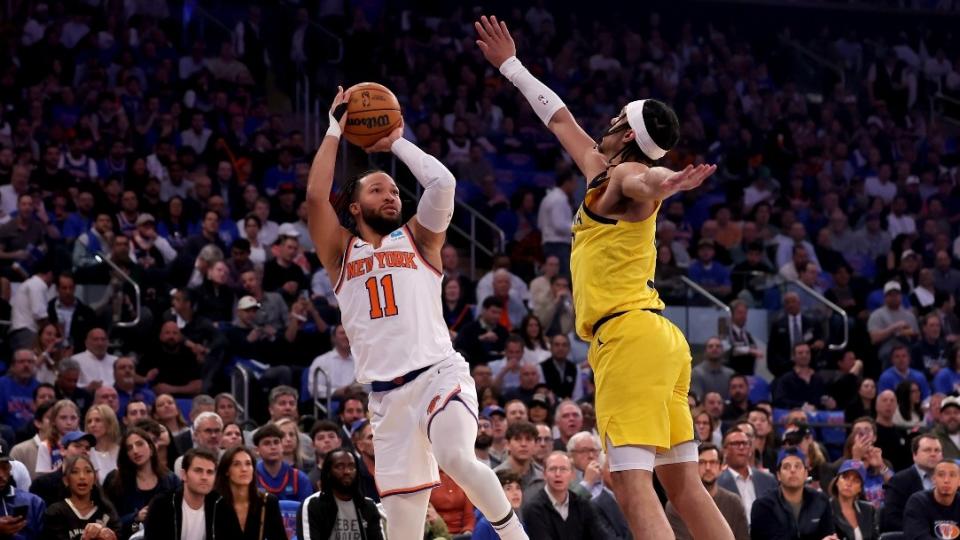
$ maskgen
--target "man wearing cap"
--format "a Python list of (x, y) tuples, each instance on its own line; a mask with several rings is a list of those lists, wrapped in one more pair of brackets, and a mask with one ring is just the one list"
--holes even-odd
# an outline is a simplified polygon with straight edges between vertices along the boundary
[(498, 405), (491, 405), (486, 407), (481, 411), (480, 418), (486, 418), (491, 422), (492, 438), (492, 443), (489, 449), (489, 455), (501, 464), (507, 460), (508, 450), (508, 444), (506, 438), (506, 432), (508, 425), (504, 409)]
[(960, 483), (960, 463), (944, 459), (936, 465), (933, 472), (933, 489), (913, 494), (908, 501), (904, 513), (904, 538), (912, 540), (960, 539), (960, 499), (957, 494)]
[(940, 441), (942, 448), (942, 452), (944, 459), (950, 459), (955, 460), (960, 459), (960, 397), (952, 396), (946, 398), (941, 402), (940, 411), (940, 417), (933, 431)]
[(873, 311), (868, 318), (867, 325), (871, 342), (878, 350), (878, 357), (882, 360), (884, 365), (888, 365), (887, 361), (895, 340), (910, 341), (918, 335), (919, 329), (917, 319), (911, 311), (903, 307), (902, 302), (901, 284), (897, 281), (887, 281), (883, 288), (884, 296), (884, 305)]
[(133, 243), (132, 248), (138, 263), (146, 269), (150, 268), (163, 267), (172, 263), (177, 258), (177, 253), (166, 238), (158, 235), (156, 228), (155, 218), (150, 214), (142, 213), (137, 218), (135, 223), (136, 227), (132, 237)]
[(925, 400), (930, 396), (931, 390), (925, 375), (920, 371), (910, 368), (911, 357), (908, 346), (901, 343), (895, 343), (890, 349), (890, 358), (891, 366), (882, 373), (877, 382), (877, 389), (879, 393), (885, 390), (895, 390), (900, 383), (909, 380), (917, 384), (921, 392), (921, 399)]
[(282, 296), (275, 292), (264, 291), (262, 284), (262, 273), (255, 269), (240, 273), (240, 283), (244, 291), (258, 303), (259, 308), (254, 319), (257, 326), (273, 328), (279, 335), (287, 325), (288, 317), (288, 307)]
[(751, 511), (751, 538), (758, 540), (785, 540), (798, 538), (802, 540), (836, 540), (832, 514), (829, 499), (821, 492), (805, 486), (808, 473), (806, 465), (806, 456), (797, 448), (781, 450), (778, 456), (776, 472), (779, 483), (779, 489), (765, 496), (758, 498)]
[(494, 471), (511, 471), (519, 476), (521, 480), (521, 487), (525, 492), (530, 488), (536, 486), (542, 486), (543, 480), (543, 470), (533, 459), (538, 434), (537, 429), (531, 422), (521, 421), (508, 425), (505, 437), (507, 442), (508, 456), (506, 460), (494, 469)]
[(913, 466), (898, 472), (888, 481), (885, 488), (884, 507), (881, 517), (881, 532), (899, 531), (903, 530), (903, 521), (905, 506), (912, 494), (934, 488), (933, 476), (934, 468), (943, 458), (941, 445), (937, 437), (925, 432), (912, 440)]
[(37, 476), (30, 485), (30, 492), (38, 496), (48, 504), (52, 504), (65, 498), (68, 494), (64, 481), (64, 466), (71, 457), (88, 454), (90, 449), (95, 446), (96, 440), (93, 435), (80, 431), (71, 431), (61, 437), (60, 446), (63, 457), (63, 464), (54, 471)]
[[(16, 540), (30, 540), (38, 538), (43, 527), (42, 519), (46, 508), (44, 501), (36, 495), (16, 486), (13, 480), (9, 448), (6, 443), (0, 442), (0, 504), (0, 537)], [(21, 515), (16, 515), (16, 510), (21, 507), (26, 507), (25, 513)]]
[(691, 262), (688, 271), (690, 278), (705, 288), (708, 292), (722, 299), (729, 295), (732, 289), (732, 284), (730, 274), (730, 268), (714, 260), (716, 249), (714, 241), (706, 238), (701, 238), (697, 247), (697, 258)]

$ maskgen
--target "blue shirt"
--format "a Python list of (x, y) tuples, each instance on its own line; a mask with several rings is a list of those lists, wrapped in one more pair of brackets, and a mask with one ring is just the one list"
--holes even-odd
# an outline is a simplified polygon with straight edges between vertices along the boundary
[(64, 222), (62, 231), (61, 232), (64, 239), (75, 239), (88, 230), (91, 226), (91, 219), (82, 217), (79, 213), (74, 212), (68, 215)]
[(277, 477), (271, 477), (265, 468), (264, 464), (261, 460), (256, 467), (258, 487), (277, 497), (281, 501), (285, 500), (302, 502), (312, 494), (313, 490), (308, 475), (284, 462), (281, 467)]
[(26, 385), (19, 384), (11, 376), (2, 376), (0, 380), (0, 406), (2, 410), (0, 417), (3, 423), (10, 426), (15, 430), (19, 430), (33, 420), (33, 393), (40, 383), (35, 378), (31, 378)]
[(151, 389), (144, 385), (135, 386), (133, 393), (128, 393), (115, 386), (118, 395), (119, 403), (119, 409), (118, 418), (122, 419), (125, 415), (127, 406), (131, 401), (143, 401), (147, 406), (149, 410), (153, 405), (156, 400), (156, 395)]
[(722, 264), (715, 261), (711, 262), (710, 267), (705, 267), (702, 262), (698, 260), (693, 260), (688, 269), (689, 277), (694, 281), (704, 286), (731, 286), (730, 274), (730, 270)]
[(924, 374), (917, 370), (913, 369), (908, 369), (907, 377), (903, 377), (894, 367), (890, 367), (882, 373), (877, 383), (878, 393), (888, 390), (895, 391), (897, 385), (906, 380), (910, 380), (916, 382), (920, 389), (922, 397), (925, 400), (931, 395), (931, 390)]
[(950, 368), (944, 368), (939, 371), (933, 380), (934, 391), (938, 393), (942, 393), (946, 395), (950, 395), (955, 391), (960, 389), (960, 373), (957, 372)]
[(43, 518), (46, 508), (45, 502), (38, 496), (23, 490), (10, 486), (5, 494), (0, 497), (0, 516), (6, 516), (13, 515), (12, 507), (27, 506), (26, 525), (19, 533), (8, 538), (15, 540), (34, 540), (40, 538), (43, 527)]

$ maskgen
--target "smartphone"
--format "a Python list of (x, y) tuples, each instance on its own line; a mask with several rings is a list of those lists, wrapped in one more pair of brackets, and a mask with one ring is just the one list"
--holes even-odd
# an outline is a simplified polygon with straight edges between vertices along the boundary
[(28, 506), (24, 505), (19, 506), (12, 506), (8, 508), (10, 513), (9, 515), (21, 518), (26, 518), (28, 513)]

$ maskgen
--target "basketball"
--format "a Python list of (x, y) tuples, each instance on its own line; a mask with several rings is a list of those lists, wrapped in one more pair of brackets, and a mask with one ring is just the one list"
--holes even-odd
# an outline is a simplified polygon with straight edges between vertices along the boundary
[(395, 95), (387, 88), (380, 84), (371, 82), (357, 83), (350, 89), (351, 93), (347, 108), (347, 121), (344, 133), (345, 138), (352, 144), (365, 148), (370, 146), (399, 126), (402, 119), (400, 105)]

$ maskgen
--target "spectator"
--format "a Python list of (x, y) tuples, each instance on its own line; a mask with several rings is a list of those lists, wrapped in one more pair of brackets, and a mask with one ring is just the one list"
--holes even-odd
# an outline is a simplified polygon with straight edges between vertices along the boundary
[(522, 489), (526, 492), (532, 488), (536, 488), (543, 484), (544, 478), (543, 469), (532, 460), (538, 435), (536, 427), (529, 422), (521, 421), (508, 425), (505, 436), (508, 454), (506, 460), (493, 470), (498, 471), (511, 471), (519, 477)]
[(80, 365), (75, 361), (71, 357), (61, 361), (59, 370), (54, 385), (56, 399), (66, 399), (72, 401), (83, 411), (92, 404), (93, 398), (92, 394), (86, 390), (78, 386), (80, 374)]
[(729, 398), (725, 404), (722, 419), (727, 422), (734, 421), (747, 416), (752, 406), (749, 400), (749, 383), (745, 375), (735, 374), (730, 377), (728, 385), (728, 394)]
[(878, 356), (886, 366), (895, 344), (900, 340), (910, 341), (918, 334), (919, 330), (916, 318), (910, 311), (903, 308), (900, 283), (896, 281), (888, 281), (884, 286), (884, 305), (871, 312), (867, 324), (871, 342), (876, 348)]
[(548, 191), (540, 204), (537, 222), (537, 227), (541, 232), (544, 256), (556, 256), (560, 262), (559, 273), (565, 276), (569, 275), (569, 267), (571, 235), (569, 233), (570, 225), (573, 221), (573, 214), (570, 201), (576, 185), (576, 180), (573, 174), (567, 171), (557, 175), (556, 186)]
[(360, 467), (358, 471), (360, 479), (361, 491), (365, 496), (370, 498), (376, 502), (380, 502), (380, 496), (376, 485), (374, 476), (375, 472), (375, 456), (373, 440), (373, 428), (369, 421), (362, 419), (354, 423), (352, 431), (352, 444), (360, 458)]
[(866, 501), (862, 500), (863, 488), (866, 481), (866, 470), (863, 463), (857, 460), (847, 460), (842, 463), (836, 477), (830, 484), (828, 490), (831, 496), (831, 508), (838, 537), (847, 538), (861, 538), (865, 540), (873, 540), (879, 537), (879, 525), (874, 507)]
[(45, 443), (39, 447), (35, 472), (39, 474), (53, 471), (59, 467), (63, 460), (63, 445), (60, 439), (65, 435), (78, 429), (80, 416), (80, 412), (76, 404), (72, 401), (61, 399), (55, 403), (50, 413), (51, 419), (50, 427), (43, 433), (46, 439)]
[(904, 513), (907, 502), (914, 493), (930, 490), (934, 488), (933, 474), (936, 466), (943, 458), (941, 444), (935, 435), (923, 434), (914, 439), (912, 443), (913, 459), (913, 466), (897, 472), (886, 485), (884, 509), (881, 516), (880, 530), (883, 532), (904, 530)]
[(922, 318), (921, 338), (911, 347), (911, 368), (923, 372), (928, 379), (934, 379), (940, 370), (948, 366), (948, 352), (947, 343), (942, 334), (942, 324), (939, 315), (933, 313), (929, 313)]
[(732, 429), (724, 435), (723, 445), (724, 457), (727, 467), (719, 476), (717, 482), (718, 486), (739, 496), (749, 525), (753, 515), (752, 510), (757, 500), (777, 491), (777, 481), (772, 475), (754, 468), (749, 465), (752, 453), (752, 445), (746, 433), (737, 429)]
[(576, 365), (569, 359), (570, 345), (569, 338), (563, 334), (556, 334), (550, 338), (551, 350), (551, 357), (541, 363), (540, 368), (543, 378), (551, 392), (558, 398), (570, 398), (574, 394), (578, 379)]
[(218, 457), (223, 454), (220, 448), (220, 441), (222, 436), (224, 423), (221, 418), (214, 412), (208, 411), (204, 411), (196, 416), (193, 421), (192, 429), (188, 432), (191, 436), (191, 445), (181, 445), (178, 449), (183, 455), (174, 462), (174, 471), (178, 476), (183, 471), (182, 464), (186, 454), (190, 449), (197, 448), (208, 450)]
[(461, 272), (461, 265), (457, 248), (450, 244), (445, 244), (441, 250), (441, 258), (443, 274), (446, 281), (457, 281), (460, 286), (461, 296), (466, 303), (471, 304), (475, 303), (477, 299), (475, 295), (475, 285), (471, 279)]
[(704, 396), (710, 392), (719, 393), (724, 400), (728, 397), (728, 386), (730, 377), (734, 374), (734, 370), (722, 364), (725, 358), (722, 341), (717, 336), (712, 336), (706, 341), (703, 360), (692, 371), (690, 390), (700, 396)]
[[(493, 379), (492, 384), (502, 392), (506, 394), (515, 391), (521, 387), (521, 373), (524, 366), (529, 364), (524, 361), (524, 342), (522, 338), (516, 335), (510, 335), (506, 342), (504, 354), (504, 358), (492, 361), (488, 364)], [(533, 366), (538, 371), (537, 382), (543, 381), (543, 376), (539, 373), (541, 369), (539, 362)], [(476, 366), (477, 370), (483, 366)]]
[(59, 325), (48, 321), (40, 329), (32, 351), (36, 358), (37, 370), (35, 376), (40, 383), (52, 384), (56, 379), (61, 361), (72, 356), (74, 350), (70, 341), (63, 339)]
[(10, 368), (5, 376), (0, 377), (0, 422), (17, 431), (27, 425), (33, 417), (33, 410), (34, 394), (39, 384), (34, 375), (35, 368), (37, 361), (33, 352), (27, 348), (14, 351)]
[(53, 270), (49, 262), (42, 261), (35, 268), (34, 274), (20, 285), (11, 302), (11, 324), (9, 332), (8, 341), (13, 350), (31, 347), (36, 339), (38, 330), (48, 318), (46, 307), (48, 290), (53, 278)]
[[(719, 486), (718, 482), (723, 464), (723, 456), (717, 447), (711, 443), (704, 443), (699, 446), (698, 452), (699, 474), (702, 482), (714, 501), (733, 532), (736, 540), (749, 540), (748, 523), (741, 499), (735, 494)], [(676, 509), (671, 502), (667, 502), (665, 510), (669, 522), (678, 540), (687, 540), (692, 538), (687, 528)]]
[(275, 496), (281, 500), (290, 500), (302, 502), (312, 493), (310, 480), (305, 473), (284, 462), (282, 458), (283, 452), (282, 444), (283, 432), (275, 425), (271, 423), (259, 428), (254, 435), (254, 443), (262, 460), (256, 466), (256, 474), (259, 484), (265, 489), (267, 493)]
[(792, 360), (796, 345), (800, 343), (805, 343), (809, 345), (812, 353), (819, 353), (824, 347), (821, 327), (815, 320), (802, 314), (800, 298), (796, 293), (791, 292), (784, 295), (784, 314), (772, 324), (767, 350), (768, 369), (777, 377), (789, 371), (793, 366)]
[[(223, 456), (217, 468), (216, 489), (222, 498), (215, 520), (216, 531), (232, 538), (256, 538), (266, 540), (281, 540), (287, 537), (277, 497), (271, 494), (259, 492), (255, 472), (256, 460), (251, 450), (243, 446), (239, 446), (227, 451)], [(252, 536), (253, 531), (258, 531), (258, 536)]]
[(474, 513), (474, 507), (464, 492), (444, 471), (440, 469), (440, 484), (431, 491), (429, 504), (433, 507), (443, 520), (449, 533), (455, 535), (469, 535), (474, 531), (476, 519)]
[(953, 396), (945, 398), (941, 403), (940, 408), (940, 416), (933, 431), (940, 441), (944, 459), (952, 460), (956, 460), (960, 459), (960, 398)]
[(836, 401), (826, 393), (826, 386), (821, 378), (810, 365), (811, 361), (811, 347), (803, 342), (797, 342), (793, 348), (794, 369), (790, 372), (783, 374), (774, 381), (773, 402), (775, 406), (788, 409), (801, 408), (805, 410), (814, 410), (818, 408), (832, 410), (836, 408)]
[(291, 300), (299, 291), (307, 288), (306, 277), (301, 267), (294, 262), (299, 250), (299, 242), (296, 237), (284, 236), (278, 240), (278, 252), (276, 258), (269, 261), (264, 265), (263, 290), (279, 292), (286, 298)]
[(508, 425), (520, 421), (529, 421), (528, 409), (524, 403), (520, 400), (515, 399), (506, 403), (505, 410)]
[(571, 458), (575, 473), (574, 481), (570, 487), (574, 492), (591, 500), (600, 495), (604, 487), (603, 485), (601, 457), (602, 448), (598, 437), (588, 431), (581, 431), (570, 438), (567, 445), (567, 453)]
[(554, 449), (562, 451), (566, 449), (571, 437), (583, 429), (583, 415), (581, 410), (577, 404), (571, 400), (567, 399), (562, 401), (557, 405), (555, 413), (555, 421), (559, 437), (554, 440)]
[(921, 394), (921, 399), (927, 399), (931, 393), (929, 385), (926, 378), (922, 372), (910, 368), (910, 356), (908, 347), (902, 344), (894, 344), (890, 350), (890, 360), (892, 365), (881, 374), (877, 385), (878, 391), (893, 390), (901, 383), (907, 381), (915, 382), (919, 387)]
[(444, 318), (451, 333), (451, 338), (455, 340), (460, 329), (465, 325), (473, 321), (474, 317), (475, 306), (467, 303), (464, 292), (458, 280), (444, 278), (442, 290), (442, 294)]
[(233, 318), (233, 311), (236, 298), (235, 292), (228, 285), (229, 271), (226, 264), (222, 261), (217, 261), (212, 264), (208, 270), (201, 286), (197, 291), (197, 315), (218, 323), (228, 321)]
[[(805, 540), (836, 538), (830, 502), (822, 492), (804, 486), (807, 475), (806, 456), (797, 449), (781, 450), (778, 458), (777, 475), (780, 484), (778, 489), (758, 498), (752, 509), (751, 522), (751, 538), (758, 540), (769, 540), (799, 538)], [(799, 506), (799, 511), (793, 510)]]
[(558, 334), (569, 335), (574, 329), (574, 310), (570, 283), (570, 279), (564, 275), (557, 275), (551, 278), (549, 292), (540, 304), (535, 304), (534, 313), (539, 321), (545, 321), (545, 335), (550, 336)]
[[(506, 496), (511, 505), (512, 510), (519, 516), (523, 500), (523, 492), (519, 477), (514, 473), (510, 471), (499, 471), (496, 476), (500, 482)], [(474, 540), (498, 540), (499, 536), (486, 517), (481, 516), (477, 521), (476, 527), (471, 538)]]
[(689, 278), (704, 287), (708, 292), (721, 299), (727, 298), (732, 293), (732, 286), (729, 268), (721, 263), (713, 260), (716, 252), (714, 240), (703, 238), (698, 242), (697, 257), (690, 265), (688, 270)]
[[(509, 272), (512, 261), (508, 255), (502, 254), (496, 254), (494, 258), (491, 271), (486, 274), (477, 281), (475, 298), (480, 301), (494, 295), (493, 286), (493, 277), (497, 270), (503, 269)], [(523, 302), (527, 302), (530, 298), (530, 294), (529, 289), (525, 281), (515, 274), (510, 271), (510, 283), (511, 281), (509, 296)]]
[[(64, 482), (69, 492), (68, 496), (48, 506), (44, 515), (44, 538), (69, 538), (72, 531), (82, 530), (87, 537), (96, 540), (116, 540), (120, 525), (114, 507), (102, 497), (100, 488), (97, 483), (95, 466), (87, 456), (79, 455), (70, 458), (64, 465)], [(76, 513), (75, 508), (85, 509)]]
[(482, 416), (478, 418), (478, 430), (474, 447), (476, 456), (479, 461), (492, 469), (495, 469), (502, 463), (492, 456), (490, 451), (493, 441), (491, 418)]
[(101, 404), (93, 406), (87, 411), (84, 424), (85, 431), (96, 438), (96, 442), (89, 455), (97, 473), (97, 480), (99, 484), (103, 484), (108, 474), (116, 469), (120, 452), (121, 434), (119, 423), (112, 409), (105, 405)]
[(910, 452), (906, 432), (901, 428), (895, 425), (894, 420), (898, 407), (896, 395), (892, 389), (878, 393), (876, 404), (876, 423), (877, 439), (876, 444), (893, 465), (894, 469), (899, 471), (909, 466), (911, 462)]
[(904, 537), (911, 540), (924, 540), (951, 535), (955, 536), (960, 524), (960, 501), (957, 497), (958, 485), (960, 485), (960, 465), (954, 461), (944, 460), (936, 465), (933, 474), (933, 489), (916, 493), (908, 500), (904, 514)]
[[(2, 515), (0, 515), (0, 528), (7, 537), (16, 540), (32, 540), (40, 537), (45, 525), (42, 519), (46, 510), (46, 504), (37, 496), (17, 486), (12, 475), (11, 457), (7, 451), (5, 444), (0, 450), (0, 500), (2, 500)], [(26, 507), (23, 515), (14, 515), (14, 509)]]
[(93, 328), (88, 332), (85, 342), (85, 351), (74, 355), (71, 359), (77, 362), (80, 367), (80, 377), (77, 384), (91, 393), (102, 386), (113, 386), (115, 382), (113, 372), (117, 356), (109, 354), (107, 350), (109, 343), (106, 331), (101, 328)]
[(753, 375), (755, 370), (755, 363), (765, 355), (755, 338), (747, 329), (748, 306), (743, 300), (735, 300), (731, 305), (730, 333), (729, 337), (730, 353), (729, 365), (735, 372), (745, 375)]
[(123, 419), (124, 429), (126, 430), (133, 427), (140, 421), (149, 419), (149, 414), (150, 408), (145, 402), (137, 400), (133, 400), (128, 402), (126, 406), (123, 410)]
[(496, 359), (501, 356), (508, 336), (508, 331), (499, 324), (503, 311), (503, 302), (492, 296), (483, 300), (482, 309), (476, 320), (464, 326), (458, 335), (454, 346), (464, 354), (471, 367), (477, 364), (485, 364)]
[(118, 397), (118, 406), (120, 411), (126, 411), (128, 404), (132, 401), (139, 401), (145, 403), (147, 407), (151, 407), (156, 400), (156, 395), (146, 384), (136, 384), (136, 364), (134, 358), (130, 356), (120, 356), (114, 364), (114, 378), (115, 382), (114, 387)]
[(327, 488), (310, 495), (297, 511), (297, 538), (328, 538), (337, 530), (356, 531), (368, 540), (383, 540), (380, 515), (374, 502), (361, 494), (358, 476), (359, 460), (350, 452), (343, 449), (331, 451), (323, 462), (320, 474), (320, 483)]
[(308, 386), (311, 396), (315, 399), (328, 398), (327, 389), (328, 383), (331, 390), (331, 397), (342, 398), (350, 391), (354, 390), (357, 384), (355, 377), (355, 362), (350, 349), (349, 340), (342, 325), (335, 325), (333, 332), (333, 349), (315, 358), (308, 369)]
[(579, 497), (568, 488), (573, 473), (571, 461), (563, 452), (554, 452), (548, 456), (545, 462), (545, 481), (543, 489), (534, 491), (524, 505), (525, 528), (531, 538), (571, 539), (586, 540), (612, 537), (600, 529), (595, 511), (588, 501)]
[(894, 391), (897, 398), (898, 406), (893, 419), (895, 425), (908, 431), (912, 431), (918, 428), (923, 422), (923, 413), (921, 405), (920, 388), (914, 381), (905, 381), (898, 383)]
[(172, 538), (214, 538), (214, 524), (218, 518), (220, 495), (214, 492), (218, 459), (211, 451), (202, 449), (191, 449), (183, 457), (182, 487), (171, 493), (155, 497), (148, 507), (144, 528), (146, 540), (168, 540)]
[(142, 363), (138, 368), (141, 374), (153, 382), (153, 390), (159, 394), (171, 394), (189, 398), (202, 392), (201, 372), (197, 355), (186, 346), (183, 336), (174, 320), (162, 323), (159, 335), (159, 347), (154, 350), (148, 351)]

